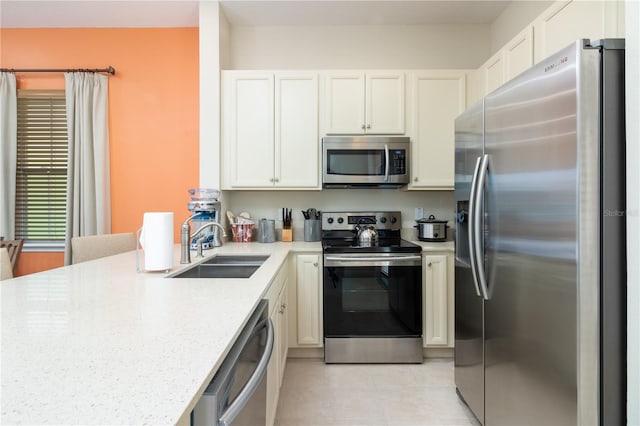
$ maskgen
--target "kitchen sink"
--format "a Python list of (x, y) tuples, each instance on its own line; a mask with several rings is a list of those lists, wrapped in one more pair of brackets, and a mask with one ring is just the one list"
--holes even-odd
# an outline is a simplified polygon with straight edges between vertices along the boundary
[(255, 265), (260, 266), (270, 256), (266, 255), (262, 256), (250, 255), (219, 255), (214, 257), (203, 262), (204, 265)]
[(269, 256), (231, 255), (220, 255), (189, 268), (171, 277), (172, 278), (249, 278), (262, 264)]

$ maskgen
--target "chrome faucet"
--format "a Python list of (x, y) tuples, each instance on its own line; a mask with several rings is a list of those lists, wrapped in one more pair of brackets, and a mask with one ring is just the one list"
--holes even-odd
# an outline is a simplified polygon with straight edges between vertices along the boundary
[[(222, 236), (225, 237), (227, 236), (224, 228), (217, 222), (208, 222), (200, 227), (191, 235), (191, 239), (199, 235), (202, 231), (208, 227), (212, 228), (217, 227), (222, 231)], [(196, 258), (203, 258), (202, 250), (202, 246), (204, 241), (207, 237), (205, 234), (196, 240), (197, 252)], [(214, 232), (214, 237), (212, 243), (212, 247), (218, 247), (223, 244)]]
[[(222, 231), (222, 236), (226, 237), (227, 235), (223, 227), (217, 222), (209, 222), (203, 225), (191, 235), (190, 222), (195, 218), (201, 215), (201, 212), (197, 212), (185, 220), (181, 226), (181, 257), (180, 264), (188, 264), (191, 262), (190, 255), (190, 241), (201, 232), (208, 227), (218, 226)], [(197, 239), (197, 257), (202, 257), (202, 243), (204, 238)], [(214, 247), (218, 247), (223, 244), (214, 232), (214, 241), (212, 242)]]

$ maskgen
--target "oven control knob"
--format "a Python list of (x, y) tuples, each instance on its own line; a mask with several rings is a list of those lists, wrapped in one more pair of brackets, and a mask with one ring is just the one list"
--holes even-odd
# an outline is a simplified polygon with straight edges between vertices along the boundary
[(334, 220), (332, 217), (329, 217), (327, 220), (328, 223), (331, 224), (335, 221)]
[(383, 217), (380, 218), (380, 222), (384, 224), (385, 223), (387, 222), (387, 218), (383, 216)]
[(398, 221), (397, 220), (395, 216), (394, 218), (393, 215), (390, 219), (391, 223), (394, 224)]
[(337, 220), (339, 224), (342, 224), (344, 221), (345, 220), (341, 217), (340, 216)]

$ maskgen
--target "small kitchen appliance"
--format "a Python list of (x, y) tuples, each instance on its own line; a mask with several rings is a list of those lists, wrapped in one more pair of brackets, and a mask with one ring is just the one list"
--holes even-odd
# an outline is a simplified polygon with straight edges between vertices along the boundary
[(410, 137), (352, 136), (327, 136), (322, 138), (323, 156), (323, 188), (375, 187), (380, 188), (397, 188), (408, 184), (410, 178), (409, 169)]
[(275, 242), (275, 220), (271, 219), (262, 218), (259, 222), (258, 238), (258, 242), (263, 243), (271, 243)]
[[(421, 247), (400, 238), (401, 226), (401, 213), (393, 211), (381, 212), (322, 212), (323, 277), (323, 312), (325, 363), (422, 363), (422, 352), (422, 276)], [(366, 223), (368, 237), (361, 239), (362, 228)]]
[[(220, 202), (218, 201), (219, 191), (215, 189), (201, 188), (193, 188), (188, 190), (192, 198), (188, 203), (188, 210), (192, 213), (191, 218), (194, 229), (198, 229), (207, 223), (214, 222), (218, 223), (220, 214)], [(202, 249), (210, 249), (221, 245), (219, 238), (217, 227), (212, 226), (205, 229), (199, 234), (192, 237), (190, 243), (190, 248), (195, 251), (198, 246), (198, 240), (204, 237), (202, 244)]]
[(447, 240), (447, 227), (448, 229), (447, 221), (443, 220), (437, 220), (434, 215), (431, 215), (427, 218), (423, 218), (416, 221), (418, 225), (414, 226), (418, 229), (418, 238), (420, 241), (435, 242), (442, 242)]

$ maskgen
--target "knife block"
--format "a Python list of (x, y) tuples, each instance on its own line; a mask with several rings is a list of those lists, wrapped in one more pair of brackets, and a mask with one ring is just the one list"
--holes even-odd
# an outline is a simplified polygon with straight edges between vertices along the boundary
[(285, 242), (292, 242), (292, 229), (290, 228), (287, 229), (283, 228), (282, 231), (282, 241)]

